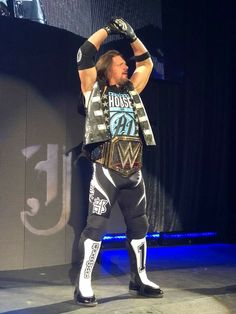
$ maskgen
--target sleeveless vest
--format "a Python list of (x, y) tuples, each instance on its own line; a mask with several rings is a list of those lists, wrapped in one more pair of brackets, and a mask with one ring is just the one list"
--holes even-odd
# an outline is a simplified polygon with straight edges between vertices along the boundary
[[(93, 144), (110, 140), (112, 136), (109, 129), (109, 111), (103, 103), (100, 88), (98, 82), (95, 82), (86, 107), (86, 115), (85, 128), (84, 145)], [(155, 139), (152, 130), (147, 114), (141, 99), (138, 93), (134, 89), (128, 90), (128, 91), (134, 102), (134, 107), (136, 111), (140, 128), (141, 128), (146, 145), (156, 145)]]

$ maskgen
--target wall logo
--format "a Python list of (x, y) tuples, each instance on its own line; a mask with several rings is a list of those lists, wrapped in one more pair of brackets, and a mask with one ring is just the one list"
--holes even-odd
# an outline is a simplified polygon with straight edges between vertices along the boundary
[[(63, 229), (68, 222), (70, 215), (71, 191), (71, 165), (72, 153), (69, 153), (67, 157), (65, 154), (61, 154), (62, 160), (59, 159), (59, 154), (58, 152), (59, 148), (59, 144), (47, 144), (47, 159), (39, 162), (35, 165), (34, 169), (37, 175), (44, 173), (46, 176), (46, 185), (45, 189), (46, 193), (46, 201), (43, 206), (48, 207), (56, 198), (61, 197), (61, 209), (62, 207), (61, 215), (57, 223), (52, 227), (48, 229), (38, 229), (32, 226), (29, 221), (28, 218), (36, 215), (39, 211), (42, 206), (38, 198), (34, 197), (27, 198), (26, 203), (30, 209), (22, 211), (20, 215), (22, 222), (27, 229), (32, 233), (38, 235), (44, 235), (46, 236), (54, 234)], [(27, 147), (22, 150), (22, 154), (26, 157), (26, 163), (34, 156), (39, 152), (42, 147), (39, 144), (34, 146)], [(60, 176), (59, 175), (59, 170), (61, 171)]]

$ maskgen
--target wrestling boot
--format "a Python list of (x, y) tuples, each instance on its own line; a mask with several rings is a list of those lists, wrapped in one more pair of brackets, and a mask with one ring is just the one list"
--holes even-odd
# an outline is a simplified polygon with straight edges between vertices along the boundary
[(141, 239), (134, 239), (130, 241), (127, 241), (128, 250), (130, 259), (131, 279), (129, 285), (129, 292), (133, 294), (154, 298), (158, 298), (163, 297), (163, 292), (160, 287), (151, 281), (147, 278), (146, 269), (146, 257), (147, 247), (146, 238)]
[(101, 245), (101, 241), (97, 242), (87, 238), (87, 239), (81, 242), (79, 248), (82, 259), (80, 264), (80, 270), (77, 277), (76, 282), (74, 294), (74, 300), (76, 304), (84, 306), (97, 306), (97, 301), (94, 294), (91, 284), (92, 273)]

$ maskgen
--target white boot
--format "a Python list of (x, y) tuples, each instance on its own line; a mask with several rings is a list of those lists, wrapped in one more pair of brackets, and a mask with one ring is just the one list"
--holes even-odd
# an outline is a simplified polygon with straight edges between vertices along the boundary
[(141, 239), (133, 239), (128, 243), (128, 247), (130, 259), (131, 271), (131, 280), (129, 286), (130, 292), (135, 292), (141, 295), (149, 297), (163, 297), (163, 292), (158, 285), (151, 281), (147, 278), (146, 267), (146, 256), (147, 248), (146, 237)]
[(101, 241), (97, 242), (90, 239), (86, 239), (83, 243), (83, 260), (80, 271), (77, 278), (76, 282), (76, 286), (74, 294), (75, 300), (77, 304), (89, 306), (95, 306), (97, 303), (91, 284), (92, 272), (100, 249), (101, 243)]

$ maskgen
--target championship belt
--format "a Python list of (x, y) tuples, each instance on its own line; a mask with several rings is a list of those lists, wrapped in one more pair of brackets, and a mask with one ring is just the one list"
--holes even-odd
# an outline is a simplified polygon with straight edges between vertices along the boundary
[(96, 162), (100, 163), (106, 167), (115, 171), (124, 176), (129, 176), (134, 173), (141, 169), (142, 165), (142, 143), (141, 139), (137, 137), (125, 136), (115, 136), (110, 142), (106, 142), (102, 145), (101, 158), (97, 159)]

